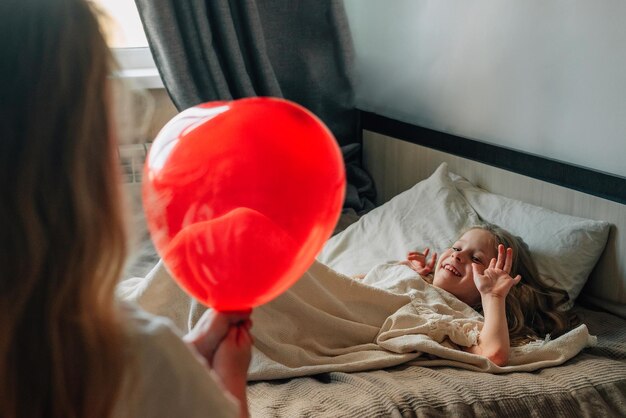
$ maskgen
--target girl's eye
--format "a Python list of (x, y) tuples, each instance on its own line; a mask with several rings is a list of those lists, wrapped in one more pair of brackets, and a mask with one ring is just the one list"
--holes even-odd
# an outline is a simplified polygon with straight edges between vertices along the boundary
[(452, 247), (452, 250), (456, 252), (461, 251), (460, 248), (456, 247)]
[(481, 259), (477, 257), (472, 257), (472, 260), (477, 263), (482, 264), (483, 264)]

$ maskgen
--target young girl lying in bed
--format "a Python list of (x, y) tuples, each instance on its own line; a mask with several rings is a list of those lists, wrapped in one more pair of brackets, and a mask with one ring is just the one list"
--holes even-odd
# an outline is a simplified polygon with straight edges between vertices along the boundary
[(423, 253), (409, 252), (406, 260), (401, 262), (414, 270), (428, 282), (452, 294), (462, 301), (483, 313), (485, 320), (477, 345), (464, 348), (468, 352), (485, 356), (498, 365), (506, 365), (510, 346), (520, 345), (548, 334), (559, 335), (568, 330), (572, 321), (569, 315), (557, 309), (568, 299), (565, 292), (546, 286), (541, 280), (528, 248), (522, 240), (495, 225), (483, 225), (469, 229), (448, 249), (443, 252), (438, 262), (436, 253), (428, 260), (429, 248), (425, 249)]

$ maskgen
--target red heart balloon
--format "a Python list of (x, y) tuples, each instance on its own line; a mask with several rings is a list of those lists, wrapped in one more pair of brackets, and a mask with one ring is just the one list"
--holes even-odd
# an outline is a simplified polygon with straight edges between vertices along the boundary
[(333, 230), (339, 216), (345, 194), (345, 171), (340, 150), (331, 132), (319, 119), (306, 109), (287, 100), (272, 98), (249, 98), (228, 102), (207, 103), (182, 111), (163, 128), (153, 143), (145, 164), (143, 194), (144, 208), (151, 237), (166, 266), (183, 289), (203, 303), (222, 311), (243, 310), (268, 302), (288, 288), (306, 271)]

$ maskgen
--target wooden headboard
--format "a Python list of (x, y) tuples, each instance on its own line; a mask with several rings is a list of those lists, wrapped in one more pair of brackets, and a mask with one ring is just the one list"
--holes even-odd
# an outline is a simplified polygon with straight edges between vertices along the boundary
[(447, 162), (450, 170), (466, 178), (476, 185), (491, 192), (533, 204), (562, 213), (585, 218), (608, 221), (612, 224), (608, 244), (580, 296), (581, 301), (619, 315), (626, 318), (626, 178), (619, 177), (472, 140), (403, 123), (370, 113), (362, 112), (363, 142), (363, 165), (372, 176), (377, 188), (377, 203), (381, 204), (420, 181), (428, 177), (443, 162)]

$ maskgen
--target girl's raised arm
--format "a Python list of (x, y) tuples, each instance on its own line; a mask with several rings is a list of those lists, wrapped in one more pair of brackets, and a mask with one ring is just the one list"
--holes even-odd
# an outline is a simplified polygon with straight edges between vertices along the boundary
[(498, 257), (491, 260), (488, 268), (481, 275), (477, 269), (477, 265), (473, 264), (474, 281), (481, 297), (485, 322), (476, 345), (465, 349), (466, 351), (484, 356), (499, 366), (504, 366), (508, 361), (510, 342), (505, 307), (505, 302), (508, 291), (522, 279), (518, 274), (514, 279), (510, 276), (513, 254), (511, 248), (505, 249), (501, 243), (498, 247)]

